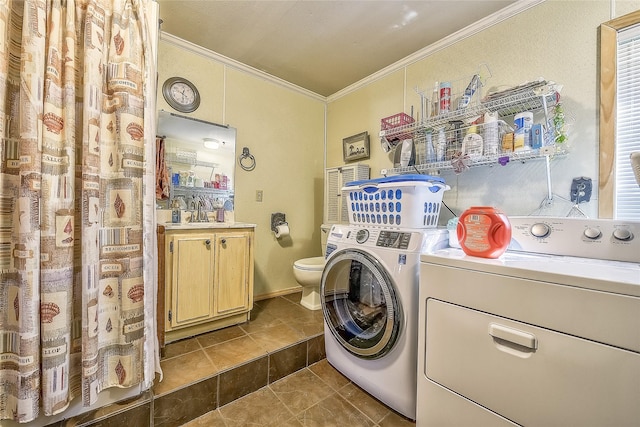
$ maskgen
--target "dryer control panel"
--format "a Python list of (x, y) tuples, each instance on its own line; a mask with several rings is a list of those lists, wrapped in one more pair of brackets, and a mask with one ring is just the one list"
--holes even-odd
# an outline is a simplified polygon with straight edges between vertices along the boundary
[(567, 217), (515, 217), (509, 217), (512, 230), (512, 238), (509, 250), (546, 254), (582, 257), (588, 258), (632, 262), (640, 262), (640, 221), (577, 218)]

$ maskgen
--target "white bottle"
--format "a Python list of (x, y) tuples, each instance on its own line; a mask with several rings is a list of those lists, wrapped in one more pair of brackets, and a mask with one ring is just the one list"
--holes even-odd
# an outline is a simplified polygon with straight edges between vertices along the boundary
[(444, 127), (439, 130), (437, 139), (436, 148), (436, 160), (439, 161), (444, 161), (445, 159), (446, 147), (446, 140)]
[(433, 91), (432, 98), (432, 105), (431, 116), (434, 117), (438, 115), (439, 113), (439, 105), (440, 101), (439, 94), (439, 84), (436, 80)]
[(415, 163), (415, 150), (414, 145), (412, 139), (406, 139), (402, 141), (400, 160), (400, 166), (403, 167), (413, 166)]
[(426, 157), (424, 163), (430, 163), (436, 161), (436, 155), (433, 142), (433, 135), (431, 130), (426, 131), (425, 142), (426, 148), (425, 153), (426, 151)]
[(497, 155), (499, 152), (499, 132), (498, 113), (493, 113), (487, 112), (484, 116), (484, 146), (483, 150), (485, 156)]

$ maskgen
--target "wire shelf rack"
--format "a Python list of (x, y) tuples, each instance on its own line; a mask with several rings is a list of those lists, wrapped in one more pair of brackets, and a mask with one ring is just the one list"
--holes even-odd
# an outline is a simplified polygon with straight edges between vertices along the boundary
[[(471, 127), (476, 127), (479, 134), (484, 132), (483, 123), (473, 124), (473, 121), (488, 113), (497, 113), (500, 118), (510, 117), (524, 111), (543, 112), (545, 125), (549, 123), (549, 112), (560, 102), (559, 87), (555, 83), (540, 80), (514, 88), (487, 95), (482, 101), (463, 110), (452, 110), (428, 118), (391, 129), (381, 131), (380, 136), (384, 141), (392, 141), (401, 135), (405, 138), (412, 138), (416, 149), (416, 166), (389, 169), (387, 173), (396, 174), (456, 169), (452, 162), (462, 149), (462, 135), (466, 135)], [(493, 165), (504, 165), (511, 161), (515, 162), (566, 154), (565, 147), (553, 143), (553, 129), (550, 135), (545, 128), (544, 137), (544, 147), (517, 151), (505, 150), (500, 147), (487, 155), (473, 156), (465, 160), (465, 168)], [(425, 144), (436, 144), (435, 137), (444, 128), (447, 145), (447, 153), (435, 162), (426, 153)], [(512, 129), (503, 127), (505, 122), (501, 120), (499, 140)], [(426, 136), (430, 133), (433, 140), (428, 141)], [(451, 128), (456, 122), (459, 127)]]
[(198, 166), (210, 168), (215, 168), (221, 166), (217, 163), (202, 161), (197, 159), (196, 153), (192, 153), (195, 155), (190, 155), (186, 152), (182, 151), (177, 153), (166, 153), (165, 158), (168, 163), (176, 164), (180, 164), (192, 166)]
[[(467, 168), (482, 167), (505, 166), (512, 163), (523, 163), (527, 161), (544, 159), (552, 157), (559, 157), (564, 156), (569, 153), (564, 149), (551, 146), (545, 148), (532, 150), (525, 150), (486, 156), (482, 156), (475, 158), (471, 158), (466, 166)], [(436, 171), (453, 170), (454, 166), (451, 159), (446, 161), (433, 162), (418, 164), (411, 166), (388, 169), (387, 173), (391, 175), (397, 174), (424, 173), (432, 176)]]

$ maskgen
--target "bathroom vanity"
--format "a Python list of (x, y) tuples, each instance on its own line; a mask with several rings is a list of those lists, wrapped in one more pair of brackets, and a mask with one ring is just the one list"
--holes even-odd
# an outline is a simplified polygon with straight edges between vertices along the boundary
[(173, 341), (247, 321), (253, 306), (254, 247), (255, 225), (243, 223), (212, 223), (158, 224), (158, 330), (160, 346)]
[[(157, 175), (164, 178), (157, 184), (156, 195), (161, 188), (162, 197), (156, 200), (156, 216), (158, 227), (158, 334), (160, 348), (170, 342), (247, 321), (253, 305), (253, 273), (255, 224), (234, 223), (234, 181), (236, 132), (235, 128), (165, 111), (158, 111), (159, 152), (165, 157)], [(172, 212), (176, 212), (174, 220)]]

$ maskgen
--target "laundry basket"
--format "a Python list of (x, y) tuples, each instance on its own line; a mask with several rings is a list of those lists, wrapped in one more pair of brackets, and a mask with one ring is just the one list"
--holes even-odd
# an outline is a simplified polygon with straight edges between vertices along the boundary
[(342, 189), (347, 198), (350, 224), (363, 225), (389, 226), (407, 228), (433, 228), (437, 226), (442, 203), (443, 193), (451, 188), (443, 182), (442, 178), (425, 175), (412, 174), (410, 175), (401, 175), (347, 183)]

